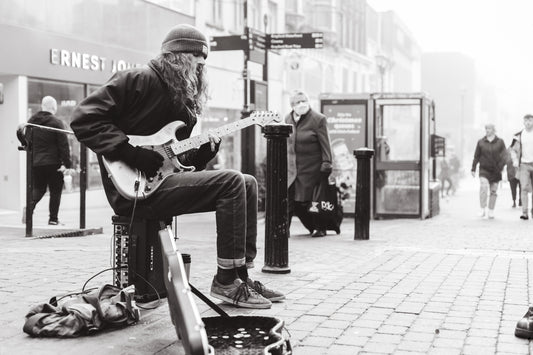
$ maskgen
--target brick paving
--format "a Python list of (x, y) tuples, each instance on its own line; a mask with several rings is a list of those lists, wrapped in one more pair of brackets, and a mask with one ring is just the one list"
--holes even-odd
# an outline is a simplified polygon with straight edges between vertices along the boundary
[[(231, 315), (244, 314), (276, 316), (284, 320), (296, 354), (530, 354), (533, 349), (529, 341), (513, 336), (516, 321), (525, 313), (533, 295), (533, 221), (519, 221), (520, 210), (510, 208), (510, 192), (506, 184), (500, 188), (495, 220), (484, 220), (478, 217), (476, 181), (468, 179), (454, 197), (441, 201), (441, 214), (429, 220), (405, 219), (371, 221), (369, 241), (353, 241), (353, 219), (345, 218), (341, 235), (329, 234), (324, 238), (310, 239), (302, 226), (295, 222), (290, 240), (290, 273), (282, 275), (262, 273), (264, 225), (260, 223), (259, 255), (252, 276), (287, 294), (287, 301), (273, 304), (272, 309), (255, 311), (223, 306)], [(0, 275), (0, 304), (5, 313), (0, 318), (0, 354), (180, 354), (184, 352), (172, 326), (165, 301), (153, 311), (143, 311), (141, 321), (134, 326), (75, 339), (32, 339), (22, 332), (24, 315), (32, 304), (44, 302), (53, 295), (79, 290), (90, 276), (110, 266), (111, 226), (109, 208), (99, 206), (88, 209), (87, 227), (104, 227), (104, 234), (82, 237), (42, 239), (21, 237), (5, 230), (20, 221), (20, 215), (0, 212), (0, 258), (3, 271)], [(214, 231), (214, 213), (181, 216), (178, 223), (179, 249), (192, 255), (191, 282), (207, 294), (215, 268)], [(110, 282), (112, 277), (109, 271), (90, 281), (92, 286)], [(74, 209), (60, 212), (68, 223), (75, 224)], [(203, 316), (217, 315), (199, 300), (198, 306)], [(45, 211), (38, 210), (35, 217), (37, 227), (46, 218)]]

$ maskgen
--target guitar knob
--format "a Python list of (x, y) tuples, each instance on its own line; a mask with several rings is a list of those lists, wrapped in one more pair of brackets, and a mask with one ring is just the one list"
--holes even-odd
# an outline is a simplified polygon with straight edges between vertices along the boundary
[(151, 186), (147, 185), (145, 187), (145, 192), (147, 192), (151, 191)]
[(148, 180), (148, 182), (153, 182), (154, 178), (152, 177), (150, 177), (146, 180)]

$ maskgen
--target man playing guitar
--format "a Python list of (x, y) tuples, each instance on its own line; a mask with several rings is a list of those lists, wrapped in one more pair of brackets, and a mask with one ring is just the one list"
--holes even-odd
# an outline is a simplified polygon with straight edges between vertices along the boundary
[[(167, 34), (162, 44), (161, 53), (146, 66), (118, 72), (105, 84), (82, 101), (74, 111), (71, 126), (77, 138), (98, 155), (103, 183), (108, 200), (116, 214), (137, 216), (148, 219), (165, 220), (177, 215), (210, 211), (216, 211), (217, 236), (217, 272), (210, 287), (212, 296), (240, 307), (255, 308), (271, 308), (271, 302), (283, 300), (285, 295), (269, 289), (257, 281), (251, 281), (246, 268), (252, 267), (256, 256), (257, 218), (257, 183), (254, 177), (234, 170), (201, 171), (217, 153), (221, 139), (217, 133), (209, 134), (207, 142), (180, 155), (180, 165), (194, 166), (195, 170), (162, 176), (161, 171), (168, 158), (173, 155), (173, 144), (156, 149), (152, 144), (134, 146), (129, 136), (151, 136), (174, 121), (182, 121), (181, 128), (175, 132), (176, 140), (188, 139), (206, 102), (206, 81), (204, 65), (208, 53), (207, 38), (193, 26), (179, 24)], [(116, 186), (111, 172), (106, 169), (105, 161), (120, 163), (137, 172), (138, 176), (133, 185), (133, 196), (124, 196)], [(144, 181), (159, 181), (156, 190), (150, 191), (150, 185), (141, 185)], [(140, 198), (143, 194), (150, 192), (146, 198)]]

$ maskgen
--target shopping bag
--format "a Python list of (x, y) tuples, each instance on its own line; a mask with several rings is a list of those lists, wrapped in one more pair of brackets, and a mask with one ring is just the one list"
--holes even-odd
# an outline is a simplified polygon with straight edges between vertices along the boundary
[(317, 186), (315, 186), (311, 203), (308, 212), (313, 215), (314, 223), (316, 229), (327, 230), (333, 230), (338, 234), (340, 234), (340, 227), (343, 217), (343, 209), (340, 194), (340, 190), (334, 180), (330, 180), (327, 178), (322, 178)]

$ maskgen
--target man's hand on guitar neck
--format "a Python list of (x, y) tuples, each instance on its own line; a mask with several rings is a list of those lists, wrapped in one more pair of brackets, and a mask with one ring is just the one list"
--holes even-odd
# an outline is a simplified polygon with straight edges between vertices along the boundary
[(137, 169), (142, 172), (148, 177), (152, 177), (156, 175), (158, 170), (162, 167), (164, 159), (162, 155), (155, 151), (143, 148), (139, 146), (134, 147), (128, 143), (124, 143), (118, 147), (115, 153), (110, 157), (114, 160), (121, 160), (133, 168)]
[(208, 136), (210, 144), (211, 150), (213, 153), (216, 149), (216, 147), (221, 141), (221, 137), (217, 135), (212, 131), (208, 131)]

